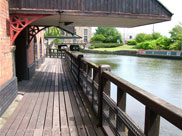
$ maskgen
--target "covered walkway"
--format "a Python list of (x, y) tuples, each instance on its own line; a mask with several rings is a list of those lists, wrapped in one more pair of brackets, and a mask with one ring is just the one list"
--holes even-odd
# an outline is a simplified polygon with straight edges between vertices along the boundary
[(93, 136), (101, 136), (103, 135), (102, 131), (95, 126), (97, 125), (96, 120), (89, 109), (88, 105), (85, 101), (82, 92), (77, 84), (73, 78), (66, 64), (65, 60), (57, 59), (46, 59), (46, 60), (40, 72), (39, 70), (33, 80), (23, 84), (19, 85), (19, 91), (25, 93), (23, 98), (14, 112), (0, 131), (0, 136), (61, 136), (86, 136), (88, 135)]

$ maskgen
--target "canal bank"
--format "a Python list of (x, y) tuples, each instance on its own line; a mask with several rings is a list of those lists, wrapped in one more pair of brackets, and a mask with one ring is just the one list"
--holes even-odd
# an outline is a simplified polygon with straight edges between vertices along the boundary
[(133, 56), (137, 56), (137, 51), (126, 50), (116, 51), (104, 51), (90, 50), (83, 50), (80, 52), (86, 53), (99, 54), (105, 54), (118, 55), (122, 55)]
[(167, 55), (151, 54), (141, 54), (137, 51), (126, 50), (114, 51), (105, 51), (89, 50), (83, 50), (80, 52), (84, 53), (99, 54), (105, 54), (116, 55), (120, 55), (133, 56), (144, 57), (153, 58), (168, 59), (178, 60), (182, 60), (182, 55), (180, 56), (171, 55)]

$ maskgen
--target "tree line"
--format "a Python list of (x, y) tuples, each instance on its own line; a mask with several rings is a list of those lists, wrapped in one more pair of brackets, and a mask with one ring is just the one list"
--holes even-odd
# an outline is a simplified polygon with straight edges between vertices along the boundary
[[(159, 33), (148, 34), (142, 33), (137, 34), (136, 38), (131, 40), (128, 40), (127, 43), (129, 45), (136, 45), (136, 48), (139, 49), (143, 49), (162, 50), (182, 50), (182, 25), (180, 22), (180, 24), (175, 26), (169, 33), (170, 33), (170, 38), (167, 37), (162, 35)], [(121, 35), (116, 28), (108, 27), (98, 27), (95, 34), (94, 35), (91, 39), (91, 42), (94, 43), (121, 43), (117, 45), (119, 46), (123, 43)], [(105, 44), (101, 44), (99, 45), (103, 45)]]

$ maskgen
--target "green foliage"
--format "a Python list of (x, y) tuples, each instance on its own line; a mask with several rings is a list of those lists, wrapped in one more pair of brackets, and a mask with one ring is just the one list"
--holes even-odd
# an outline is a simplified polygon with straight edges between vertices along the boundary
[(106, 41), (105, 40), (106, 38), (101, 34), (95, 34), (91, 39), (91, 41), (100, 42)]
[(136, 40), (128, 40), (127, 43), (127, 45), (136, 45)]
[(157, 48), (156, 44), (156, 40), (151, 40), (153, 41), (146, 41), (139, 43), (137, 43), (136, 48), (139, 49), (156, 49)]
[(169, 48), (171, 50), (182, 50), (182, 42), (181, 41), (177, 41), (177, 42), (172, 43)]
[(165, 50), (169, 50), (170, 44), (172, 43), (171, 39), (168, 38), (164, 36), (161, 37), (156, 40), (152, 40), (146, 41), (139, 43), (138, 43), (136, 47), (138, 48), (136, 49), (147, 49), (158, 50), (162, 50), (160, 49)]
[(100, 48), (112, 48), (122, 46), (122, 44), (114, 43), (96, 43), (92, 44), (89, 48), (89, 49)]
[(136, 42), (139, 43), (150, 40), (154, 40), (153, 39), (151, 34), (139, 33), (141, 34), (137, 34), (136, 38)]
[(159, 33), (156, 32), (152, 34), (152, 38), (153, 40), (157, 40), (159, 38), (163, 36)]
[(156, 49), (160, 49), (169, 50), (169, 47), (172, 42), (171, 39), (168, 38), (164, 36), (161, 37), (156, 40), (156, 43), (158, 48)]
[(45, 37), (48, 36), (52, 37), (50, 36), (59, 37), (62, 35), (62, 32), (59, 28), (55, 27), (50, 27), (47, 29), (46, 30), (44, 34)]
[(181, 25), (176, 25), (169, 33), (171, 34), (171, 38), (173, 41), (180, 40), (182, 39), (182, 25), (180, 24)]
[[(98, 41), (98, 40), (103, 42), (104, 43), (117, 43), (118, 39), (119, 40), (121, 44), (122, 42), (122, 40), (121, 35), (116, 28), (108, 27), (98, 27), (98, 29), (97, 29), (95, 34), (93, 38), (92, 37), (92, 41)], [(102, 34), (102, 38), (101, 36)]]

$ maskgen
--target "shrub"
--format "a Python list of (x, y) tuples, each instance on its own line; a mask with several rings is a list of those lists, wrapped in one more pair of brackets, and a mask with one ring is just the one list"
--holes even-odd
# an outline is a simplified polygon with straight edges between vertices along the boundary
[(136, 49), (156, 49), (157, 48), (156, 44), (156, 40), (151, 40), (153, 41), (147, 41), (139, 43), (138, 43), (136, 47), (138, 48)]
[(171, 50), (182, 50), (182, 46), (181, 48), (182, 44), (182, 42), (181, 41), (177, 41), (177, 42), (172, 43), (169, 48)]
[(117, 29), (112, 27), (98, 27), (96, 31), (95, 35), (99, 35), (97, 34), (101, 35), (100, 34), (104, 36), (105, 38), (106, 39), (102, 41), (105, 43), (118, 43), (118, 40), (121, 44), (123, 42), (121, 36), (121, 35)]
[(106, 38), (101, 34), (98, 34), (94, 35), (91, 39), (91, 41), (101, 41), (101, 42), (105, 41)]
[(156, 40), (156, 42), (158, 49), (170, 50), (169, 49), (169, 47), (172, 42), (171, 39), (168, 38), (164, 36), (161, 37)]
[(112, 48), (122, 46), (122, 44), (114, 43), (93, 43), (89, 48), (89, 49), (100, 48)]
[(127, 43), (127, 45), (136, 45), (136, 40), (128, 40)]
[(152, 38), (153, 40), (157, 40), (159, 38), (163, 36), (159, 33), (156, 32), (152, 34)]
[(138, 34), (137, 34), (136, 38), (136, 42), (139, 43), (149, 40), (152, 40), (153, 39), (152, 36), (153, 35), (142, 33)]
[(146, 41), (145, 40), (144, 36), (145, 38), (145, 34), (143, 33), (139, 33), (141, 34), (137, 34), (136, 38), (136, 42), (139, 43)]

